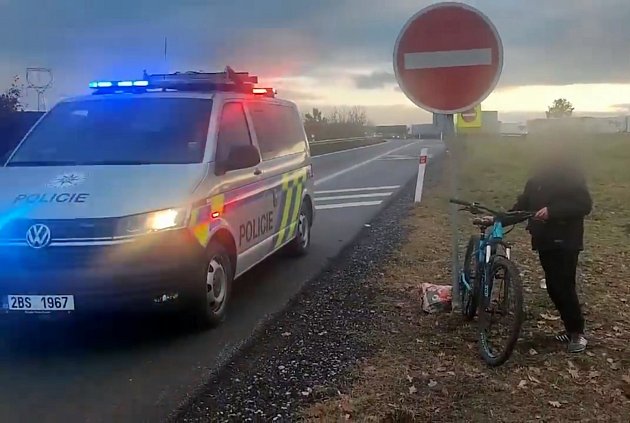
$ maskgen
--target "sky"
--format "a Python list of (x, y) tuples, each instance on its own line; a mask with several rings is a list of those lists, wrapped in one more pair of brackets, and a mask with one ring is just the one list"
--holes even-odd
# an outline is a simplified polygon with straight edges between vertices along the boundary
[[(420, 9), (435, 2), (418, 0), (57, 0), (0, 0), (0, 87), (8, 86), (14, 75), (24, 76), (26, 67), (51, 67), (54, 77), (53, 87), (45, 94), (49, 107), (61, 98), (85, 93), (90, 80), (140, 78), (144, 69), (150, 72), (198, 70), (220, 71), (227, 65), (259, 75), (263, 84), (277, 87), (280, 97), (295, 100), (303, 111), (318, 107), (326, 111), (336, 106), (364, 106), (374, 124), (420, 123), (430, 121), (430, 115), (414, 106), (399, 89), (393, 75), (392, 55), (397, 36), (407, 20)], [(498, 87), (483, 104), (485, 110), (499, 110), (502, 122), (514, 122), (542, 116), (555, 97), (565, 97), (575, 105), (577, 115), (618, 115), (630, 113), (630, 1), (625, 0), (470, 0), (465, 2), (481, 10), (493, 21), (501, 36), (504, 47), (504, 68)], [(37, 106), (36, 95), (29, 89), (26, 100), (31, 109)], [(168, 41), (165, 58), (165, 37)]]

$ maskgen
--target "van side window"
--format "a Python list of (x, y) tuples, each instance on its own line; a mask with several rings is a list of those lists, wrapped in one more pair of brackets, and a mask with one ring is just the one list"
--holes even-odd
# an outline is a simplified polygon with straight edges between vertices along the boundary
[(303, 126), (299, 117), (293, 108), (286, 106), (274, 104), (268, 104), (257, 102), (248, 103), (263, 160), (268, 160), (305, 151), (306, 143)]
[(242, 104), (234, 102), (230, 102), (225, 104), (222, 111), (217, 140), (217, 148), (215, 160), (218, 162), (227, 160), (231, 149), (235, 146), (242, 146), (251, 145), (251, 138), (244, 112)]

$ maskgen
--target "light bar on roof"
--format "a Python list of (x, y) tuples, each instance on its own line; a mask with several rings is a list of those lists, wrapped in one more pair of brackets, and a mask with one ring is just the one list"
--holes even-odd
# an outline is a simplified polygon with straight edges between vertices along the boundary
[(98, 81), (90, 82), (89, 88), (93, 89), (118, 87), (122, 88), (141, 87), (148, 87), (150, 82), (143, 80), (138, 80), (134, 81), (128, 80), (126, 81)]

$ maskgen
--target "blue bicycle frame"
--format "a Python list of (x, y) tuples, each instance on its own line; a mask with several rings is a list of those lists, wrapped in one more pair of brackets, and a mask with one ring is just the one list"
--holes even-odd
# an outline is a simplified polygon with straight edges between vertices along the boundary
[[(484, 297), (489, 298), (490, 285), (484, 282), (488, 280), (488, 264), (490, 263), (492, 256), (496, 254), (496, 246), (502, 244), (505, 246), (505, 252), (506, 258), (510, 259), (510, 247), (504, 244), (503, 244), (504, 234), (504, 227), (500, 221), (495, 221), (491, 229), (485, 230), (480, 239), (477, 247), (478, 261), (478, 274), (482, 276), (483, 292)], [(462, 270), (460, 277), (462, 283), (467, 290), (472, 290), (472, 287), (466, 276), (465, 272)]]

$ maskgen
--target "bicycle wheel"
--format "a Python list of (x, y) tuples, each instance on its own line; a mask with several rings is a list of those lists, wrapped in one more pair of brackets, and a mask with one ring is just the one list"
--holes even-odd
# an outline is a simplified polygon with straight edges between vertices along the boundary
[(481, 303), (479, 325), (479, 341), (480, 353), (485, 362), (491, 366), (499, 366), (506, 362), (512, 353), (518, 339), (524, 318), (522, 285), (519, 272), (514, 263), (503, 256), (494, 256), (491, 261), (489, 271), (482, 285)]
[(477, 312), (479, 285), (479, 279), (477, 275), (479, 267), (478, 264), (478, 248), (480, 240), (480, 235), (475, 235), (470, 237), (465, 254), (463, 269), (463, 275), (470, 286), (469, 290), (460, 280), (460, 297), (462, 314), (466, 320), (473, 320)]

